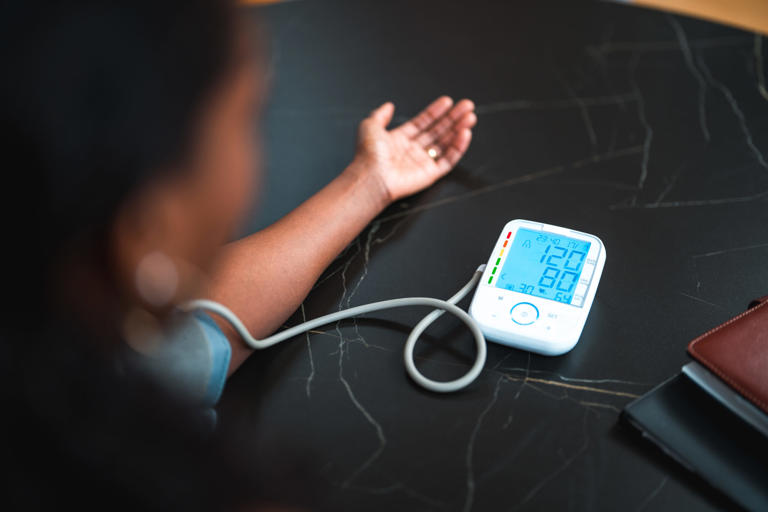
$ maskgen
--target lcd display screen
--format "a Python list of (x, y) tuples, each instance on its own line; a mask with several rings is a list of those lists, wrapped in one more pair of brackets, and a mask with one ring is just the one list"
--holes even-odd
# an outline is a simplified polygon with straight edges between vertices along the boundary
[(573, 303), (574, 295), (591, 243), (557, 234), (521, 228), (519, 228), (508, 250), (508, 254), (495, 285), (496, 287), (569, 304)]

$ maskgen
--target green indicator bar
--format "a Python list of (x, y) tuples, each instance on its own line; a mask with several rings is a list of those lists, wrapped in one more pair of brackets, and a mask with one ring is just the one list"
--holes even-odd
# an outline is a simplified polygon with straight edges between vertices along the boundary
[(493, 276), (492, 275), (489, 279), (488, 284), (492, 284), (491, 283), (493, 279)]
[(492, 275), (495, 274), (495, 273), (497, 269), (497, 267), (493, 267), (495, 268), (492, 270)]
[(496, 266), (498, 266), (500, 262), (500, 258), (498, 258), (496, 264)]

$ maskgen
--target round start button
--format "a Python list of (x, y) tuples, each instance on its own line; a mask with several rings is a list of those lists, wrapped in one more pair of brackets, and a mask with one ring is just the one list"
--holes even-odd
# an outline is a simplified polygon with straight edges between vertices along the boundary
[(529, 325), (535, 322), (539, 316), (539, 311), (533, 304), (526, 302), (521, 302), (512, 307), (510, 311), (511, 317), (514, 322), (520, 325)]

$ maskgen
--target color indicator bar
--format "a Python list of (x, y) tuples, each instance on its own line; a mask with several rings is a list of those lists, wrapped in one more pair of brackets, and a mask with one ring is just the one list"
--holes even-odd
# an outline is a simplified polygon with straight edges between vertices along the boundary
[(502, 256), (504, 255), (505, 249), (508, 245), (512, 232), (510, 231), (507, 235), (503, 243), (502, 248), (498, 256), (493, 269), (492, 270), (488, 282), (489, 286), (491, 284), (495, 276), (501, 261)]

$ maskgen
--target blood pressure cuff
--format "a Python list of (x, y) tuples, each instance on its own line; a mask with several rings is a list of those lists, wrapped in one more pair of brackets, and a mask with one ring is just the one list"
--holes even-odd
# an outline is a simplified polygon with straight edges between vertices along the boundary
[(227, 338), (211, 317), (201, 312), (178, 315), (168, 332), (154, 346), (152, 351), (141, 356), (140, 366), (165, 387), (204, 409), (211, 409), (218, 402), (224, 387), (231, 356), (231, 347)]

